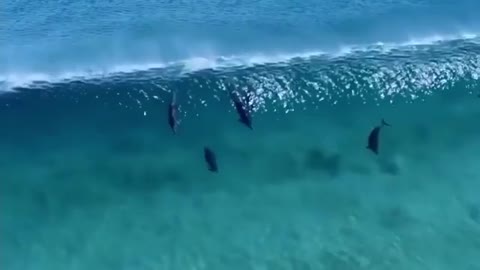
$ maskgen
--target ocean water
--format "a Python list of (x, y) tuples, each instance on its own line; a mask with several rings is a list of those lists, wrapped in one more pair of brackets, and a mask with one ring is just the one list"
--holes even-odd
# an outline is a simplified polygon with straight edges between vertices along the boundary
[[(354, 0), (348, 1), (194, 0), (115, 0), (43, 1), (9, 0), (0, 5), (0, 163), (0, 270), (136, 269), (153, 270), (253, 269), (258, 270), (442, 269), (480, 270), (480, 125), (480, 82), (480, 2), (471, 0)], [(240, 123), (229, 96), (232, 91), (251, 94), (253, 131)], [(174, 94), (178, 102), (180, 123), (177, 134), (173, 134), (167, 122), (167, 109)], [(383, 119), (391, 125), (380, 129), (378, 156), (366, 148), (368, 135)], [(215, 151), (219, 169), (217, 173), (209, 172), (202, 153), (205, 146)]]

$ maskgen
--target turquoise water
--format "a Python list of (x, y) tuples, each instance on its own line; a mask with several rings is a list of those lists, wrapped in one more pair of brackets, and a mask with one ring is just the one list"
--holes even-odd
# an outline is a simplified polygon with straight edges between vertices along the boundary
[[(477, 1), (187, 1), (81, 1), (71, 2), (14, 0), (0, 7), (0, 17), (6, 18), (6, 27), (0, 29), (0, 168), (0, 269), (166, 269), (409, 269), (480, 269), (480, 178), (478, 162), (480, 102), (479, 97), (480, 54), (478, 7)], [(253, 131), (242, 125), (231, 103), (229, 91), (252, 92)], [(173, 93), (177, 96), (181, 121), (176, 136), (167, 124), (167, 109)], [(366, 149), (368, 134), (383, 119), (392, 125), (381, 129), (379, 155)], [(205, 146), (216, 152), (219, 173), (208, 172), (202, 153)]]

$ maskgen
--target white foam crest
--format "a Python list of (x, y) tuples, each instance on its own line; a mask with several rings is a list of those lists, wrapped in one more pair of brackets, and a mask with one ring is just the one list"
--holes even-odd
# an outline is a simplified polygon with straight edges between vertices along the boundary
[(455, 40), (468, 40), (478, 38), (479, 35), (475, 33), (465, 32), (461, 32), (461, 33), (453, 35), (447, 35), (435, 34), (430, 36), (424, 37), (412, 37), (406, 42), (401, 43), (398, 45), (403, 46), (411, 46), (428, 45), (432, 45), (436, 43)]
[(182, 64), (184, 71), (188, 72), (192, 72), (204, 69), (216, 69), (230, 67), (249, 66), (279, 63), (285, 63), (297, 58), (306, 59), (324, 54), (326, 52), (316, 51), (309, 51), (311, 52), (293, 53), (282, 53), (266, 55), (267, 54), (257, 54), (222, 56), (216, 58), (212, 57), (212, 58), (197, 57), (178, 62), (173, 62), (170, 64)]
[(0, 74), (0, 85), (3, 85), (3, 90), (1, 87), (0, 90), (7, 91), (16, 87), (27, 87), (37, 82), (57, 83), (75, 80), (84, 80), (102, 78), (108, 77), (114, 74), (125, 73), (130, 73), (138, 71), (144, 71), (156, 68), (163, 68), (168, 65), (161, 63), (147, 63), (145, 64), (126, 64), (116, 65), (109, 68), (92, 68), (84, 70), (79, 70), (59, 72), (11, 72), (4, 74)]
[(81, 79), (85, 80), (106, 77), (121, 73), (129, 73), (154, 69), (166, 68), (176, 66), (181, 68), (185, 72), (193, 72), (206, 69), (217, 69), (233, 67), (245, 67), (266, 64), (285, 63), (295, 59), (306, 59), (317, 56), (328, 55), (334, 57), (345, 56), (357, 52), (378, 51), (387, 52), (393, 49), (413, 46), (430, 45), (441, 42), (463, 39), (476, 39), (480, 36), (475, 33), (463, 32), (456, 35), (433, 35), (421, 38), (412, 37), (407, 42), (393, 43), (377, 42), (372, 44), (362, 45), (345, 45), (334, 51), (325, 51), (315, 50), (292, 53), (258, 53), (238, 55), (201, 57), (194, 57), (179, 61), (161, 62), (154, 62), (138, 64), (133, 63), (119, 64), (106, 68), (91, 68), (83, 70), (77, 70), (61, 72), (9, 72), (4, 74), (0, 74), (0, 90), (8, 90), (17, 87), (27, 87), (38, 81), (52, 83)]
[(345, 45), (341, 46), (337, 51), (331, 53), (333, 56), (338, 57), (344, 56), (353, 53), (357, 52), (380, 51), (385, 53), (393, 50), (408, 47), (421, 46), (425, 46), (437, 44), (443, 42), (458, 40), (472, 40), (480, 38), (479, 34), (474, 33), (470, 32), (462, 32), (455, 35), (447, 35), (435, 34), (424, 37), (410, 37), (407, 41), (401, 42), (385, 42), (379, 41), (371, 44), (361, 45)]

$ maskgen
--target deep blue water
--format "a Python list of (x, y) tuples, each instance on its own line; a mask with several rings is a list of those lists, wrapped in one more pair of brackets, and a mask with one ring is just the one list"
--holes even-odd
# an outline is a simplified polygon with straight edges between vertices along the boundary
[[(168, 1), (140, 0), (38, 1), (10, 0), (0, 5), (0, 172), (0, 270), (51, 269), (243, 269), (451, 269), (480, 270), (480, 212), (478, 163), (480, 106), (478, 102), (480, 67), (480, 2), (472, 0), (410, 0), (290, 1), (282, 0)], [(252, 93), (253, 131), (241, 125), (230, 101), (229, 91)], [(167, 124), (167, 108), (173, 93), (177, 95), (181, 121), (178, 135), (173, 135)], [(392, 127), (382, 127), (379, 156), (366, 150), (367, 135), (384, 118)], [(207, 172), (202, 150), (207, 145), (217, 154), (219, 174)]]

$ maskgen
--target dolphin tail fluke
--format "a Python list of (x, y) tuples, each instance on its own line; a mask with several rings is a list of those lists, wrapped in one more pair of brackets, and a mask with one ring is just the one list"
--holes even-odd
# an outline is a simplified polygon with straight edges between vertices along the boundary
[(388, 123), (382, 118), (381, 122), (381, 126), (390, 126), (388, 127), (392, 126)]

